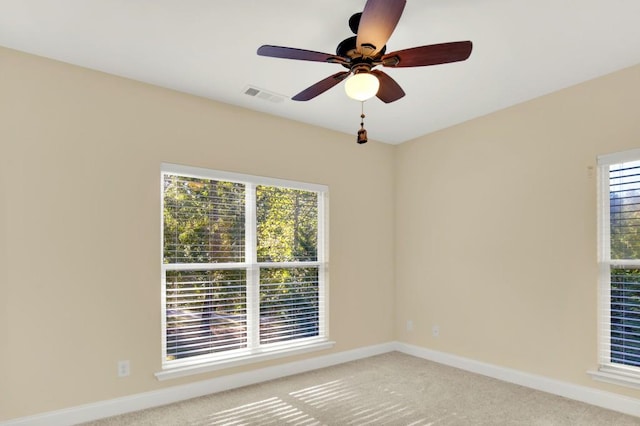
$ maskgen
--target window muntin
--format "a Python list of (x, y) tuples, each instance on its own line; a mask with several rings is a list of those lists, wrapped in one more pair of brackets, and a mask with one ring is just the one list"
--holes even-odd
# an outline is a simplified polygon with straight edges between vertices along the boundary
[(599, 157), (600, 195), (600, 226), (600, 311), (599, 356), (600, 370), (625, 376), (636, 375), (640, 380), (640, 150)]
[(208, 363), (259, 354), (266, 350), (311, 344), (326, 340), (325, 307), (324, 293), (326, 272), (324, 239), (326, 186), (275, 180), (164, 164), (162, 176), (162, 207), (163, 341), (163, 368), (171, 368), (190, 363)]

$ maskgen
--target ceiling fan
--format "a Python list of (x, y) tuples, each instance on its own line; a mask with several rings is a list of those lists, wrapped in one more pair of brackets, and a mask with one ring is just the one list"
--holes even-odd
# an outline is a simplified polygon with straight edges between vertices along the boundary
[(383, 71), (374, 68), (378, 66), (395, 68), (428, 66), (467, 60), (472, 50), (472, 41), (462, 41), (422, 46), (386, 53), (386, 43), (397, 25), (406, 4), (406, 0), (367, 0), (363, 12), (354, 14), (349, 20), (349, 27), (355, 35), (340, 42), (334, 55), (320, 52), (282, 46), (264, 45), (258, 49), (257, 55), (279, 58), (323, 62), (339, 64), (348, 69), (334, 74), (310, 86), (296, 95), (292, 99), (298, 101), (308, 101), (318, 96), (352, 75), (346, 82), (345, 89), (350, 97), (362, 101), (376, 96), (385, 103), (391, 103), (403, 97), (405, 93), (398, 83)]

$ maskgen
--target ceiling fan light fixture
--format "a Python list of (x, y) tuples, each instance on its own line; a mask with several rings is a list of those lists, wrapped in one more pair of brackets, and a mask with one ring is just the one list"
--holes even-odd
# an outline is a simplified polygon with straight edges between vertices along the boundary
[(346, 80), (345, 85), (345, 93), (351, 98), (358, 101), (365, 101), (375, 96), (379, 90), (380, 82), (376, 76), (367, 72), (361, 72), (353, 75)]

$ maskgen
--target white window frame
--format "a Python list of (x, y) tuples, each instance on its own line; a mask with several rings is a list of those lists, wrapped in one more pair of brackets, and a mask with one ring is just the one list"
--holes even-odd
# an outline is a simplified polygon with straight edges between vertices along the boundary
[[(324, 185), (291, 181), (166, 163), (161, 163), (161, 236), (164, 236), (164, 213), (163, 180), (165, 174), (174, 174), (182, 176), (240, 183), (246, 185), (245, 196), (245, 261), (236, 263), (184, 264), (164, 264), (163, 259), (163, 241), (161, 240), (160, 256), (161, 270), (161, 304), (162, 370), (154, 375), (160, 380), (163, 380), (227, 368), (292, 355), (330, 348), (336, 343), (329, 340), (328, 315), (328, 187)], [(235, 350), (230, 354), (224, 352), (191, 359), (166, 361), (166, 272), (173, 270), (213, 270), (234, 268), (246, 270), (247, 288), (247, 348), (243, 350)], [(318, 243), (316, 261), (286, 262), (257, 262), (255, 188), (260, 185), (318, 192)], [(304, 267), (307, 266), (318, 267), (319, 303), (319, 332), (317, 336), (284, 342), (259, 345), (259, 329), (255, 325), (259, 323), (259, 272), (261, 268), (278, 267)]]
[(588, 372), (593, 379), (609, 383), (636, 388), (640, 388), (640, 367), (629, 366), (611, 362), (611, 311), (611, 266), (640, 267), (640, 259), (611, 259), (610, 218), (610, 166), (617, 164), (635, 161), (640, 161), (640, 149), (632, 150), (599, 156), (597, 160), (598, 170), (597, 176), (598, 182), (598, 266), (599, 270), (598, 303), (598, 370)]

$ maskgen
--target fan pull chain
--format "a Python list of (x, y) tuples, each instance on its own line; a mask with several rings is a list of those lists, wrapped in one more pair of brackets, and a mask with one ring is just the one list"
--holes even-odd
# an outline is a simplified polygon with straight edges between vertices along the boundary
[(367, 132), (365, 128), (364, 130), (364, 120), (365, 116), (364, 111), (364, 101), (362, 101), (361, 104), (361, 128), (357, 133), (357, 142), (358, 144), (362, 144), (367, 143), (368, 139), (367, 136)]

